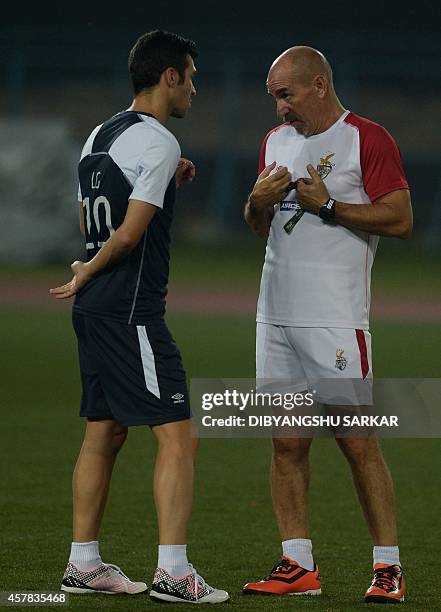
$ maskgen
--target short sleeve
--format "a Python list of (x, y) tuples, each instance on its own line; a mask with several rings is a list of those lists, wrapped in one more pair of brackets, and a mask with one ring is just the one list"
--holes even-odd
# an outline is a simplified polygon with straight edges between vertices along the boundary
[(260, 148), (258, 166), (258, 174), (259, 176), (266, 166), (266, 147), (268, 138), (271, 132), (265, 136), (265, 137)]
[(395, 141), (386, 129), (370, 121), (368, 126), (360, 129), (360, 161), (364, 188), (370, 200), (374, 201), (383, 195), (397, 190), (409, 188), (404, 171), (399, 149)]
[(163, 207), (165, 193), (170, 182), (176, 171), (180, 155), (180, 149), (178, 143), (172, 138), (164, 134), (160, 134), (154, 139), (144, 151), (139, 160), (137, 168), (137, 177), (133, 186), (133, 190), (129, 198), (143, 201), (161, 208)]
[[(102, 126), (102, 124), (96, 126), (87, 139), (82, 149), (80, 157), (80, 163), (83, 158), (91, 153), (94, 140), (96, 135)], [(78, 202), (82, 202), (83, 198), (82, 196), (80, 183), (79, 182), (78, 191)]]
[(259, 176), (266, 166), (266, 152), (268, 140), (272, 134), (289, 125), (286, 121), (284, 124), (277, 126), (268, 132), (265, 137), (263, 141), (260, 149), (258, 167), (258, 172)]

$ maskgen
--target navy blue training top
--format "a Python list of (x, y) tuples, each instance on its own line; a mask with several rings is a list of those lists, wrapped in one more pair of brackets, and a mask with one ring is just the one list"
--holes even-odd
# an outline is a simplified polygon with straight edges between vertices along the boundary
[(164, 317), (169, 271), (170, 230), (172, 222), (175, 197), (175, 172), (180, 156), (179, 144), (173, 135), (151, 115), (124, 110), (99, 126), (91, 133), (83, 149), (79, 166), (79, 199), (82, 203), (86, 236), (87, 261), (91, 260), (124, 220), (129, 200), (134, 199), (144, 201), (158, 208), (139, 243), (127, 257), (115, 266), (107, 268), (93, 278), (75, 297), (74, 310), (92, 316), (138, 325)]

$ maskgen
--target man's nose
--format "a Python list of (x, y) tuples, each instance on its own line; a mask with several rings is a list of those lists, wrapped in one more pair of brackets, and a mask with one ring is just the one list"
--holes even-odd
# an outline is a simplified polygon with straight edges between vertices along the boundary
[(289, 111), (289, 107), (285, 102), (281, 101), (277, 103), (277, 116), (282, 119)]

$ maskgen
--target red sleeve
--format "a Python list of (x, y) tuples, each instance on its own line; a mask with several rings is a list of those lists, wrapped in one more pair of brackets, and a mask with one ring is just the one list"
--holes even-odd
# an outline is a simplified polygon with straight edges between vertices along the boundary
[(404, 171), (399, 148), (393, 138), (385, 128), (375, 123), (351, 113), (346, 119), (348, 123), (355, 125), (359, 129), (360, 145), (360, 162), (364, 189), (372, 202), (383, 195), (397, 190), (409, 188)]
[(261, 146), (260, 150), (258, 168), (258, 176), (262, 172), (267, 165), (265, 161), (267, 141), (271, 135), (290, 123), (284, 123), (284, 124), (277, 126), (268, 132), (265, 137)]
[(265, 137), (261, 146), (259, 155), (258, 170), (258, 174), (259, 176), (266, 166), (265, 160), (266, 152), (266, 147), (267, 141), (270, 135), (273, 131), (272, 129)]

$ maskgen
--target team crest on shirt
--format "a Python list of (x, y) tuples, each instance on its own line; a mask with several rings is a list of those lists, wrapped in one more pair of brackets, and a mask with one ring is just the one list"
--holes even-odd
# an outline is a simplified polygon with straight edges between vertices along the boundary
[(319, 175), (322, 180), (326, 178), (330, 173), (335, 166), (336, 165), (329, 160), (336, 154), (334, 153), (328, 153), (320, 157), (320, 161), (316, 168)]
[(342, 371), (346, 368), (347, 364), (347, 360), (344, 355), (344, 350), (342, 349), (337, 349), (336, 351), (336, 355), (335, 368), (340, 369), (338, 370)]

